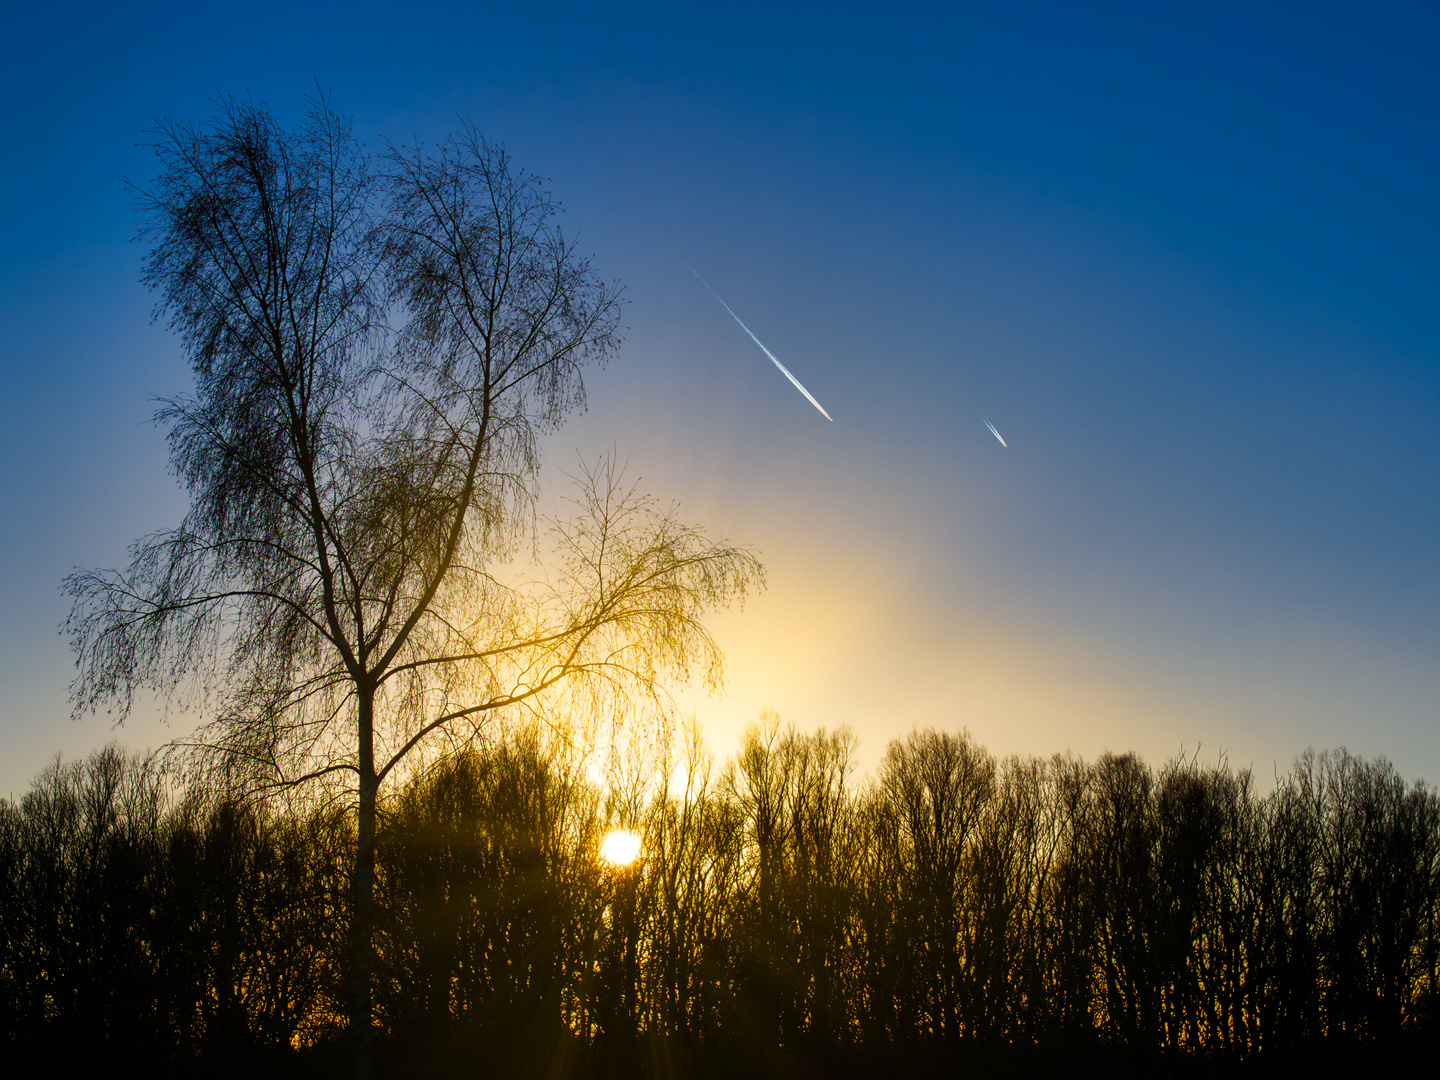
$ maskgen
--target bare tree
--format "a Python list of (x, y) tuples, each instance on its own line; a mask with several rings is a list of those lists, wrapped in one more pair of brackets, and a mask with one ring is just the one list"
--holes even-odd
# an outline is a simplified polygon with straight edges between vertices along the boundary
[(516, 170), (505, 151), (468, 129), (432, 153), (392, 149), (375, 166), (323, 98), (289, 131), (263, 106), (226, 99), (210, 124), (160, 123), (157, 150), (164, 171), (139, 197), (149, 249), (143, 280), (160, 295), (157, 312), (180, 337), (195, 372), (195, 395), (163, 403), (173, 466), (191, 499), (182, 525), (139, 541), (127, 572), (82, 571), (67, 579), (78, 674), (71, 690), (77, 713), (112, 705), (122, 721), (139, 690), (194, 696), (208, 719), (189, 749), (225, 781), (268, 792), (317, 781), (354, 798), (358, 831), (352, 882), (351, 1018), (358, 1076), (369, 1076), (377, 802), (383, 782), (435, 745), (470, 738), (486, 718), (509, 711), (619, 713), (662, 697), (664, 678), (698, 668), (714, 682), (721, 658), (699, 617), (761, 582), (761, 567), (747, 551), (715, 542), (617, 481), (606, 464), (582, 470), (574, 520), (551, 523), (556, 560), (549, 576), (528, 582), (506, 575), (534, 529), (539, 436), (584, 402), (582, 371), (619, 347), (619, 289), (602, 281), (554, 222), (559, 208), (537, 178)]

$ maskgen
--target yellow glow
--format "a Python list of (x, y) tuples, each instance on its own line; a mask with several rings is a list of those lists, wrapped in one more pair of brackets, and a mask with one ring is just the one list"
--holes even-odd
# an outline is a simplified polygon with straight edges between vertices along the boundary
[(606, 835), (601, 847), (600, 854), (602, 860), (614, 867), (623, 867), (633, 862), (640, 855), (641, 839), (638, 833), (622, 830), (615, 830)]

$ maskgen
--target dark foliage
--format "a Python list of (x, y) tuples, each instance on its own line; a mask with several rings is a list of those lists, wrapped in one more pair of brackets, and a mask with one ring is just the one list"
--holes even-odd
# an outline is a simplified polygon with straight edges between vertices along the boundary
[[(1268, 1075), (1293, 1067), (1319, 1076), (1384, 1065), (1405, 1071), (1433, 1058), (1440, 957), (1440, 799), (1423, 784), (1406, 785), (1387, 761), (1305, 754), (1269, 795), (1257, 794), (1248, 773), (1178, 758), (1156, 773), (1133, 756), (996, 760), (967, 736), (920, 730), (892, 743), (873, 782), (854, 784), (849, 733), (783, 731), (773, 719), (751, 731), (734, 760), (714, 773), (696, 732), (686, 732), (680, 769), (667, 747), (613, 754), (606, 779), (567, 742), (535, 728), (442, 761), (410, 779), (384, 807), (377, 862), (376, 1000), (379, 1060), (395, 1075), (740, 1077), (938, 1075)], [(347, 893), (353, 826), (342, 812), (245, 804), (171, 787), (153, 765), (110, 748), (81, 763), (51, 765), (18, 803), (0, 803), (0, 1027), (9, 1060), (52, 1071), (131, 1058), (159, 1074), (343, 1074)], [(606, 868), (597, 851), (612, 825), (641, 831), (645, 856), (631, 868)]]

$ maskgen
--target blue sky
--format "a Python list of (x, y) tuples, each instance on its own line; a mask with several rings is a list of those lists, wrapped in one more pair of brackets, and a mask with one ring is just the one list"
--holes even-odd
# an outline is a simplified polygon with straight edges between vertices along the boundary
[[(849, 722), (862, 735), (867, 763), (912, 723), (967, 726), (997, 751), (1138, 749), (1154, 760), (1197, 745), (1268, 774), (1309, 744), (1391, 756), (1408, 776), (1440, 777), (1440, 389), (1437, 18), (1425, 5), (1124, 5), (573, 7), (260, 3), (232, 9), (185, 5), (31, 7), (12, 16), (0, 63), (6, 167), (0, 171), (0, 368), (0, 549), (0, 792), (21, 790), (47, 758), (120, 738), (138, 747), (168, 736), (148, 714), (116, 734), (102, 718), (70, 723), (60, 578), (74, 565), (117, 565), (130, 541), (183, 513), (148, 400), (187, 385), (176, 344), (149, 322), (125, 177), (144, 182), (154, 170), (145, 135), (151, 116), (206, 117), (215, 91), (252, 96), (293, 117), (318, 79), (364, 139), (436, 140), (467, 116), (551, 183), (600, 269), (628, 284), (627, 349), (590, 381), (591, 410), (550, 440), (550, 493), (575, 454), (616, 449), (652, 491), (765, 555), (772, 589), (744, 612), (715, 622), (732, 664), (728, 698), (686, 696), (721, 751), (763, 704), (805, 727)], [(836, 419), (825, 424), (679, 263), (691, 262)]]

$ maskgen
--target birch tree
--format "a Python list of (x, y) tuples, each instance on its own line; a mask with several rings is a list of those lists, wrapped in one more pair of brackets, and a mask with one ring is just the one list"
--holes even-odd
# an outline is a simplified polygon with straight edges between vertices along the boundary
[[(108, 707), (123, 721), (141, 691), (193, 702), (204, 721), (188, 750), (215, 780), (266, 793), (315, 784), (353, 799), (357, 839), (351, 880), (350, 1021), (359, 1078), (372, 1075), (371, 1002), (377, 807), (384, 783), (437, 745), (466, 741), (494, 717), (510, 713), (615, 717), (663, 700), (668, 677), (719, 679), (721, 656), (700, 617), (761, 583), (761, 568), (749, 551), (718, 542), (618, 481), (605, 462), (581, 469), (571, 517), (543, 524), (536, 515), (539, 439), (585, 402), (582, 374), (617, 351), (621, 297), (557, 226), (558, 205), (538, 178), (516, 168), (506, 151), (468, 127), (432, 152), (396, 147), (370, 158), (326, 100), (312, 101), (304, 122), (286, 129), (265, 106), (226, 99), (208, 124), (159, 124), (160, 177), (139, 191), (146, 285), (158, 296), (156, 316), (178, 336), (194, 373), (194, 393), (163, 402), (157, 418), (168, 432), (172, 468), (191, 500), (181, 524), (138, 541), (126, 571), (78, 571), (67, 579), (78, 671), (71, 690), (77, 714)], [(521, 579), (511, 569), (536, 548), (553, 554), (544, 573)]]

